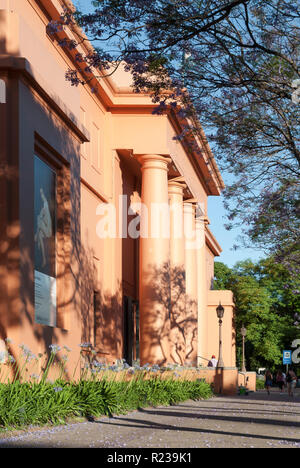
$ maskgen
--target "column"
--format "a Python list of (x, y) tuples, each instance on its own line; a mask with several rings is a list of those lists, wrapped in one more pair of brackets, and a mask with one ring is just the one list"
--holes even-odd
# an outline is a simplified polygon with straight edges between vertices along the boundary
[(184, 223), (185, 245), (185, 261), (186, 283), (186, 317), (185, 321), (186, 347), (186, 364), (196, 366), (197, 362), (197, 327), (197, 318), (198, 314), (197, 305), (197, 299), (198, 295), (197, 286), (197, 263), (196, 250), (197, 244), (195, 218), (196, 207), (194, 202), (184, 201)]
[(182, 365), (185, 363), (185, 297), (186, 293), (185, 284), (185, 244), (184, 235), (183, 212), (183, 190), (185, 185), (179, 182), (170, 180), (168, 184), (168, 188), (170, 209), (170, 276), (171, 298), (170, 331), (170, 355), (172, 362)]
[(170, 283), (169, 260), (169, 233), (168, 184), (167, 176), (170, 159), (159, 155), (142, 155), (137, 158), (141, 164), (142, 177), (140, 250), (139, 284), (140, 318), (140, 356), (141, 366), (146, 363), (163, 365), (170, 362), (169, 338), (170, 328)]
[(207, 290), (206, 267), (206, 257), (205, 234), (205, 216), (198, 216), (196, 220), (197, 248), (197, 285), (198, 307), (198, 365), (206, 366), (207, 362), (204, 358), (209, 358), (206, 353), (207, 345)]

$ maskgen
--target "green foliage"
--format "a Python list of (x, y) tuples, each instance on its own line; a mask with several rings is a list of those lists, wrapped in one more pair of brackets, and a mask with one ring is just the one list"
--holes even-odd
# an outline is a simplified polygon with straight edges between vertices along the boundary
[(215, 276), (214, 281), (214, 289), (220, 290), (225, 289), (229, 289), (227, 285), (231, 284), (232, 275), (233, 275), (232, 271), (229, 267), (224, 264), (220, 262), (215, 262), (214, 267)]
[(264, 389), (264, 385), (265, 385), (264, 379), (257, 379), (256, 382), (256, 390), (260, 390)]
[(234, 292), (236, 310), (237, 356), (239, 362), (241, 355), (241, 337), (240, 330), (243, 323), (247, 327), (246, 346), (246, 359), (248, 369), (254, 370), (260, 367), (274, 368), (282, 364), (282, 349), (289, 349), (293, 340), (299, 336), (299, 330), (295, 324), (295, 316), (300, 313), (300, 298), (297, 292), (297, 282), (282, 265), (275, 263), (271, 257), (255, 263), (249, 260), (237, 263), (232, 269), (217, 261), (215, 265), (215, 276), (214, 289), (230, 289)]
[(189, 399), (205, 399), (212, 396), (211, 386), (202, 381), (188, 381), (153, 377), (146, 380), (135, 378), (127, 382), (104, 379), (100, 381), (82, 380), (77, 383), (72, 383), (59, 380), (53, 384), (43, 381), (36, 383), (23, 383), (16, 381), (10, 383), (0, 384), (0, 427), (7, 428), (18, 428), (30, 425), (60, 424), (65, 423), (68, 419), (76, 416), (89, 417), (99, 417), (103, 415), (121, 414), (144, 406), (171, 405)]
[(122, 411), (128, 411), (139, 407), (163, 405), (173, 405), (186, 400), (191, 399), (195, 400), (200, 399), (206, 399), (212, 397), (212, 389), (206, 382), (200, 381), (174, 380), (173, 378), (167, 379), (154, 378), (147, 380), (134, 380), (128, 384), (125, 382), (116, 382), (118, 394), (118, 402)]

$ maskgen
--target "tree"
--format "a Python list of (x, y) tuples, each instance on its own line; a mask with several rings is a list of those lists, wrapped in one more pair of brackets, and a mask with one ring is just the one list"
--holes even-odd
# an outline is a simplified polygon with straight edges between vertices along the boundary
[[(179, 140), (199, 131), (195, 116), (199, 118), (206, 131), (221, 169), (231, 172), (235, 180), (225, 191), (225, 205), (228, 211), (228, 229), (235, 224), (242, 225), (246, 241), (250, 241), (270, 254), (275, 252), (277, 261), (284, 262), (299, 276), (299, 236), (300, 114), (295, 93), (295, 84), (299, 79), (300, 12), (298, 3), (292, 0), (173, 0), (92, 0), (93, 10), (87, 14), (65, 10), (60, 22), (49, 24), (50, 31), (58, 35), (63, 23), (72, 29), (74, 22), (79, 24), (97, 47), (85, 55), (77, 54), (78, 61), (87, 61), (86, 73), (98, 70), (100, 78), (111, 73), (123, 63), (132, 76), (135, 90), (151, 92), (158, 112), (174, 112), (194, 123), (179, 136)], [(87, 39), (76, 31), (75, 40), (60, 39), (62, 47), (75, 48)], [(74, 68), (66, 74), (73, 85), (88, 82)]]
[(231, 289), (231, 286), (234, 280), (234, 275), (233, 270), (223, 263), (221, 262), (215, 262), (214, 267), (214, 275), (213, 288), (216, 290), (222, 290)]
[(214, 288), (219, 289), (231, 289), (234, 293), (236, 313), (237, 351), (238, 359), (241, 354), (241, 337), (240, 330), (243, 324), (247, 327), (246, 352), (246, 357), (248, 368), (254, 370), (260, 367), (267, 367), (274, 368), (282, 363), (282, 349), (290, 349), (291, 343), (299, 334), (299, 328), (296, 321), (296, 316), (300, 311), (300, 301), (295, 289), (297, 285), (288, 271), (281, 265), (276, 264), (271, 257), (255, 264), (250, 260), (236, 263), (232, 269), (220, 262), (215, 262), (215, 275)]

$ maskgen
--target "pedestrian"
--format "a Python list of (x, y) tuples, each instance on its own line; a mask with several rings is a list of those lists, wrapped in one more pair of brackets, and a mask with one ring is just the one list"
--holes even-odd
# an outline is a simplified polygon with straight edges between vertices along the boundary
[(284, 388), (287, 384), (286, 379), (286, 374), (284, 371), (282, 372), (284, 383)]
[(265, 387), (267, 391), (268, 395), (270, 395), (270, 388), (272, 387), (273, 381), (273, 376), (269, 369), (267, 370), (265, 374)]
[(280, 369), (277, 373), (276, 378), (276, 383), (277, 383), (280, 390), (280, 394), (284, 393), (283, 392), (284, 387), (285, 383), (285, 379), (282, 371)]
[(289, 369), (286, 379), (288, 390), (288, 394), (289, 396), (293, 396), (294, 394), (294, 390), (296, 387), (297, 381), (297, 377), (295, 373), (292, 369)]
[(217, 367), (218, 361), (215, 356), (216, 355), (212, 355), (211, 359), (208, 364), (208, 367), (215, 367), (213, 368)]

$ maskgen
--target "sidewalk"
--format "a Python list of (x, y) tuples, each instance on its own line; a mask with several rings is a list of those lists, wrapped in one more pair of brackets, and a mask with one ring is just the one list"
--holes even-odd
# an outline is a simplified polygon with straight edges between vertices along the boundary
[(105, 448), (215, 448), (300, 448), (300, 388), (293, 399), (286, 394), (280, 395), (277, 389), (273, 389), (269, 397), (264, 390), (245, 396), (235, 396), (231, 397), (217, 396), (209, 400), (201, 401), (187, 401), (175, 406), (141, 409), (125, 415), (116, 416), (112, 418), (104, 417), (94, 422), (85, 422), (56, 427), (37, 429), (32, 428), (26, 431), (0, 435), (0, 448), (51, 447), (72, 448)]

